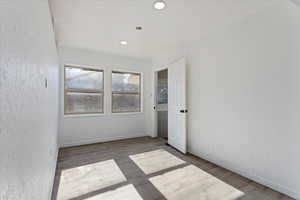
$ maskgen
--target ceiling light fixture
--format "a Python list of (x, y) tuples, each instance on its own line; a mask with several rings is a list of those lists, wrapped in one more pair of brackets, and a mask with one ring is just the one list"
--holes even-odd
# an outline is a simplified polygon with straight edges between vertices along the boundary
[(128, 44), (128, 42), (124, 40), (123, 40), (119, 42), (121, 43), (120, 44), (124, 46)]
[(155, 1), (153, 5), (156, 10), (162, 10), (166, 7), (166, 3), (165, 2), (161, 0), (156, 0), (158, 1)]

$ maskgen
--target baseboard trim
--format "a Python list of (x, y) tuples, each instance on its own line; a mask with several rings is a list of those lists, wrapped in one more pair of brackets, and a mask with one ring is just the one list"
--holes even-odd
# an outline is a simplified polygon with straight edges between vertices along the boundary
[(218, 165), (226, 169), (234, 172), (249, 179), (268, 187), (273, 189), (279, 192), (289, 196), (296, 199), (300, 200), (300, 193), (297, 192), (280, 184), (275, 183), (267, 179), (248, 172), (245, 170), (234, 167), (229, 163), (225, 161), (214, 159), (212, 158), (214, 157), (207, 154), (203, 154), (199, 155), (199, 154), (192, 150), (189, 150), (189, 153), (204, 159), (210, 162)]
[(71, 142), (68, 142), (60, 144), (60, 148), (72, 147), (77, 146), (85, 145), (98, 143), (107, 142), (119, 140), (129, 139), (141, 137), (146, 137), (150, 135), (144, 134), (135, 134), (137, 135), (127, 136), (117, 136), (105, 138), (98, 138), (83, 140)]

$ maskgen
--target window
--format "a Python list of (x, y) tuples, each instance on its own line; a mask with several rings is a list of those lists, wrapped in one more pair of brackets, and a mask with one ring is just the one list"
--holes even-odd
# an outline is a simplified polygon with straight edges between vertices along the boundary
[(138, 73), (133, 73), (121, 72), (113, 71), (112, 74), (112, 112), (114, 113), (135, 112), (140, 112), (141, 110), (141, 75)]
[(65, 114), (86, 114), (103, 113), (104, 81), (103, 74), (103, 70), (94, 69), (82, 67), (65, 66), (65, 99), (64, 97), (65, 103)]

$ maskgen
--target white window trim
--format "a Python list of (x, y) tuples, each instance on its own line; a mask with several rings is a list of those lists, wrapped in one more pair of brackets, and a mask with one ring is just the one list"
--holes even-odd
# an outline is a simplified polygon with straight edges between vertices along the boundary
[[(96, 116), (104, 116), (105, 114), (105, 92), (106, 94), (105, 87), (105, 71), (103, 68), (95, 67), (97, 66), (80, 65), (68, 64), (64, 64), (63, 67), (62, 72), (63, 70), (63, 81), (62, 90), (63, 92), (62, 109), (63, 107), (62, 111), (65, 118), (72, 117), (77, 117)], [(67, 91), (66, 90), (66, 69), (67, 67), (74, 68), (79, 68), (81, 69), (101, 71), (103, 74), (103, 88), (102, 92), (103, 96), (102, 105), (102, 112), (95, 112), (87, 113), (89, 112), (83, 113), (66, 113), (65, 106), (66, 101), (65, 100)], [(78, 91), (80, 91), (79, 89)]]
[[(119, 115), (133, 115), (144, 114), (144, 79), (143, 72), (137, 71), (133, 71), (125, 69), (119, 69), (121, 68), (116, 69), (114, 67), (111, 71), (110, 69), (110, 92), (109, 90), (110, 96), (110, 114), (114, 116)], [(140, 111), (136, 112), (113, 112), (112, 109), (112, 93), (113, 95), (112, 86), (112, 73), (114, 72), (131, 73), (139, 74), (140, 76)]]
[[(61, 64), (61, 75), (62, 73), (61, 79), (62, 83), (61, 90), (61, 116), (64, 118), (76, 118), (97, 117), (117, 116), (136, 115), (140, 115), (144, 114), (144, 72), (119, 68), (110, 67), (103, 65), (102, 66), (102, 67), (96, 65), (84, 64), (77, 64), (63, 63), (65, 64)], [(103, 113), (87, 114), (67, 114), (66, 116), (64, 112), (65, 108), (64, 100), (65, 84), (65, 77), (64, 79), (65, 66), (84, 67), (90, 68), (98, 70), (102, 70), (104, 74), (104, 86)], [(111, 78), (112, 76), (112, 71), (118, 71), (132, 73), (139, 73), (141, 76), (141, 86), (140, 84), (141, 92), (141, 111), (139, 112), (134, 112), (114, 113), (112, 111), (112, 105), (111, 107), (112, 99), (112, 90), (111, 86), (112, 82)]]

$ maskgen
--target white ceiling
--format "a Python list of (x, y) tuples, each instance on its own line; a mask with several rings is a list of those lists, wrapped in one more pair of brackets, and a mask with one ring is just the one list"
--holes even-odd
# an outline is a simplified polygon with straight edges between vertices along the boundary
[[(152, 6), (154, 0), (50, 0), (55, 23), (55, 29), (58, 42), (60, 46), (66, 46), (110, 53), (140, 58), (151, 58), (158, 50), (170, 47), (183, 47), (205, 38), (206, 36), (237, 22), (246, 17), (280, 0), (165, 0), (167, 7), (165, 10), (161, 11), (154, 10)], [(122, 40), (128, 41), (128, 46), (122, 46), (118, 43)], [(143, 26), (143, 31), (136, 31), (135, 26)]]
[(300, 0), (290, 0), (293, 2), (299, 7), (300, 7)]

